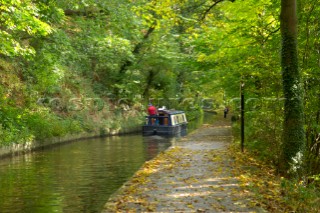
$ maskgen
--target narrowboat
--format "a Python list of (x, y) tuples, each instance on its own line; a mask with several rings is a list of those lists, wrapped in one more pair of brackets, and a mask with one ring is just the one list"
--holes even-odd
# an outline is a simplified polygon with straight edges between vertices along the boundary
[(146, 123), (143, 127), (143, 135), (147, 136), (150, 135), (177, 136), (182, 136), (186, 134), (187, 126), (187, 120), (184, 111), (170, 110), (163, 109), (159, 109), (157, 115), (147, 116), (146, 117)]

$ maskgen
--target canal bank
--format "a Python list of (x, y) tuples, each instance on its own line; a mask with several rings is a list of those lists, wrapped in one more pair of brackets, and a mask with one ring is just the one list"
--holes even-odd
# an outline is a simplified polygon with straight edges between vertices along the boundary
[(141, 128), (140, 126), (136, 126), (136, 127), (117, 129), (110, 131), (107, 133), (99, 131), (95, 131), (90, 133), (86, 132), (79, 133), (75, 134), (68, 134), (64, 136), (60, 137), (54, 137), (39, 141), (35, 140), (32, 140), (28, 142), (22, 143), (14, 143), (10, 145), (0, 147), (0, 159), (21, 154), (25, 154), (35, 150), (37, 150), (48, 147), (61, 144), (75, 141), (95, 138), (111, 136), (129, 134), (134, 133), (141, 132)]
[(206, 124), (189, 135), (175, 143), (170, 149), (160, 154), (152, 160), (145, 163), (137, 173), (112, 196), (105, 205), (102, 212), (106, 213), (113, 212), (265, 212), (254, 200), (250, 199), (251, 194), (242, 188), (232, 166), (233, 159), (228, 154), (228, 148), (232, 140), (230, 121), (221, 116), (212, 124)]

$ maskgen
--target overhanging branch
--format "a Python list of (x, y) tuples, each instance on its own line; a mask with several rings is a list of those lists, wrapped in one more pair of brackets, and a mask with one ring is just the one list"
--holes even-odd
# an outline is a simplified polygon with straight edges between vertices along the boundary
[(223, 2), (225, 0), (219, 0), (217, 1), (216, 1), (205, 11), (200, 20), (201, 21), (203, 21), (214, 6), (215, 6), (219, 3)]

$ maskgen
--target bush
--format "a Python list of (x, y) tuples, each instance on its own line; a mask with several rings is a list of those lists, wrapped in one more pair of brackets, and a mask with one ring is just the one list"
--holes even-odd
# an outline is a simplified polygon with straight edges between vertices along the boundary
[(27, 109), (20, 109), (7, 106), (0, 109), (0, 119), (2, 120), (2, 124), (0, 124), (0, 145), (9, 145), (13, 143), (23, 143), (34, 140), (43, 140), (51, 137), (58, 136), (63, 136), (69, 133), (79, 132), (83, 129), (80, 128), (79, 122), (66, 118), (62, 119), (51, 113), (45, 108), (38, 108), (38, 111), (34, 111)]
[(283, 179), (281, 185), (283, 195), (285, 203), (293, 209), (292, 213), (293, 212), (318, 212), (320, 208), (320, 205), (319, 200), (320, 194), (319, 187), (313, 184), (307, 185), (302, 181), (294, 180), (295, 181)]
[(35, 114), (30, 114), (27, 119), (26, 124), (32, 133), (35, 137), (36, 140), (43, 140), (52, 137), (63, 136), (69, 133), (79, 132), (82, 130), (78, 122), (67, 119), (66, 118), (62, 119), (52, 114), (48, 113), (41, 114), (37, 113), (33, 113)]

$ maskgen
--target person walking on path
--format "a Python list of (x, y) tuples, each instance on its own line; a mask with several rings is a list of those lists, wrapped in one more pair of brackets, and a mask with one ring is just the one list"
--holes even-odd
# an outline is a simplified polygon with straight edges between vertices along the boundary
[(224, 118), (227, 118), (227, 115), (229, 111), (229, 108), (227, 107), (225, 107), (224, 112)]

